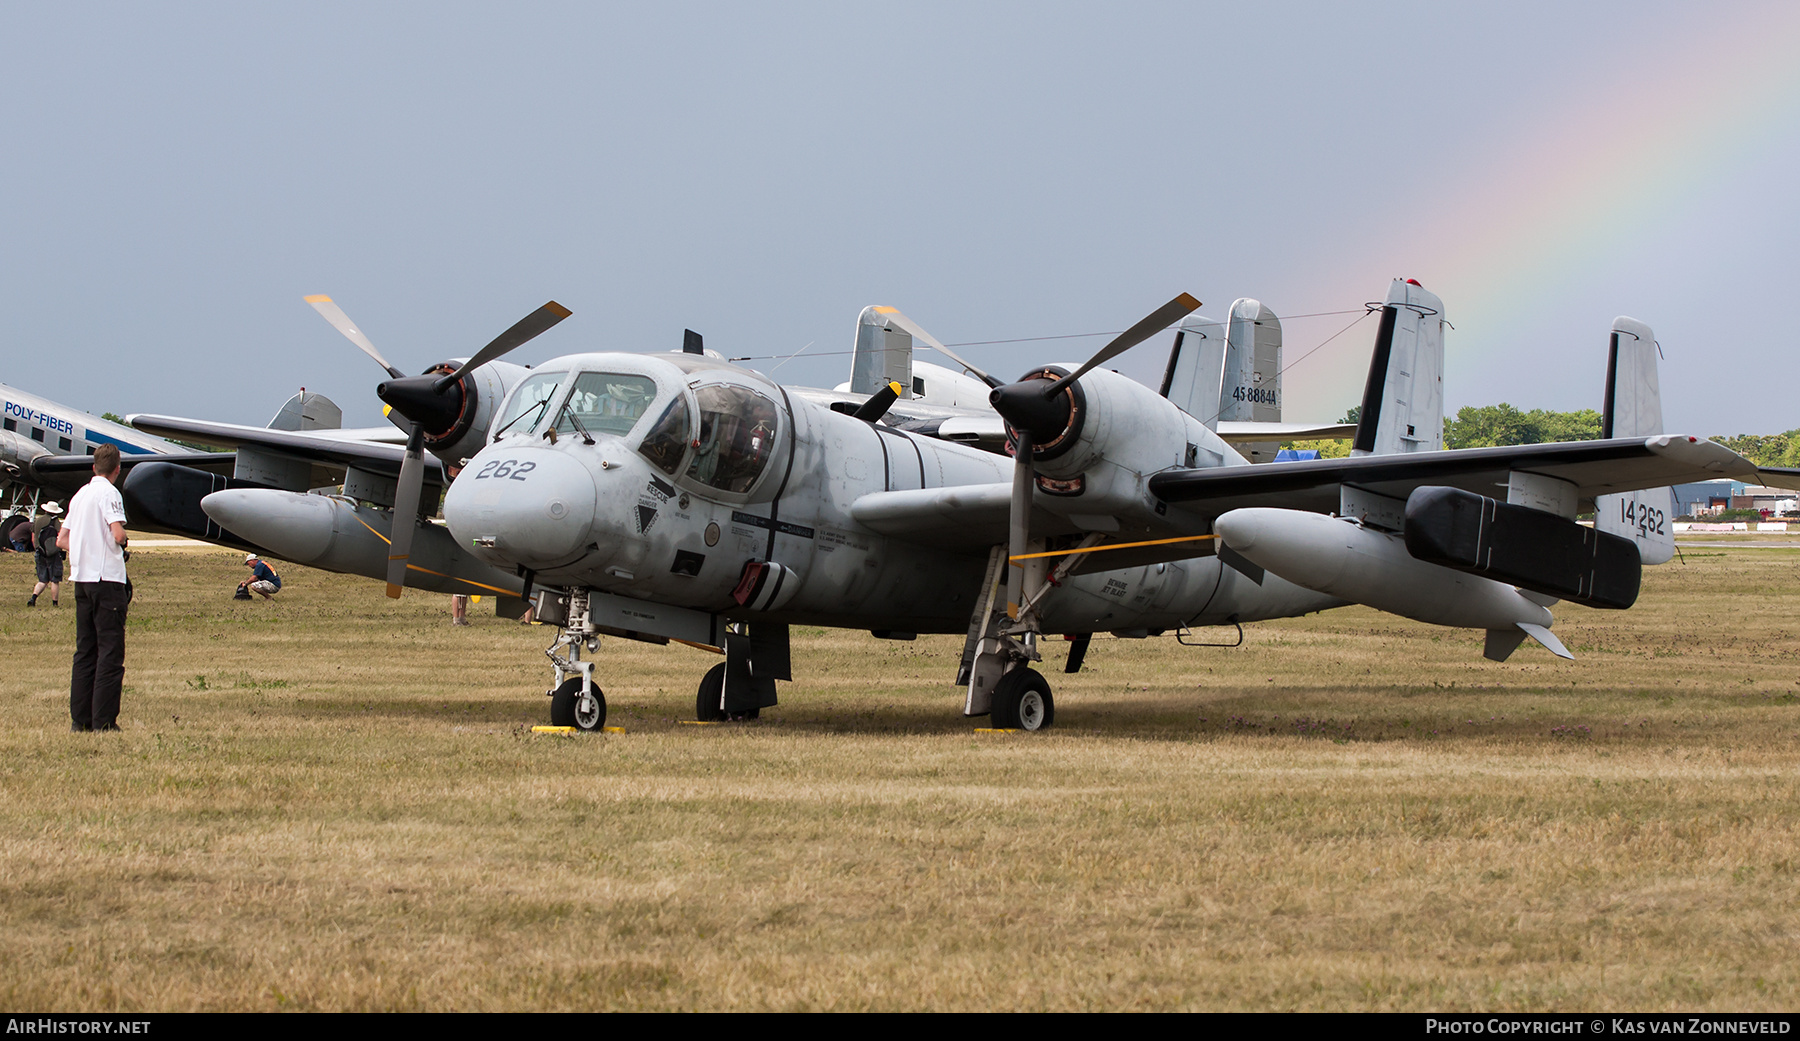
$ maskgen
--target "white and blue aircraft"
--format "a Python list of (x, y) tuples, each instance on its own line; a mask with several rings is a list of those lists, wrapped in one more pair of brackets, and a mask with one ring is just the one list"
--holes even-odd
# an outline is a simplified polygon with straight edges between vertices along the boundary
[[(208, 521), (199, 505), (202, 495), (228, 487), (275, 486), (257, 480), (252, 459), (240, 462), (234, 454), (208, 451), (176, 442), (54, 402), (41, 396), (0, 383), (0, 501), (9, 515), (34, 513), (42, 501), (70, 496), (92, 477), (92, 453), (103, 444), (117, 447), (125, 475), (121, 488), (134, 529), (184, 534), (243, 548), (261, 549)], [(269, 424), (271, 430), (305, 431), (317, 437), (375, 442), (400, 440), (392, 428), (339, 430), (341, 411), (329, 398), (303, 389), (283, 404)], [(186, 475), (189, 480), (169, 482), (167, 473)]]

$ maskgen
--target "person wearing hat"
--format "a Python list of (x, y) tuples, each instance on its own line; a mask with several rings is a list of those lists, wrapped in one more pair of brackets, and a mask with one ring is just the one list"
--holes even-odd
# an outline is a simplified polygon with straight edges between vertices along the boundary
[(48, 589), (53, 607), (59, 606), (59, 586), (63, 579), (64, 553), (56, 544), (61, 525), (60, 516), (63, 511), (57, 502), (43, 503), (41, 516), (32, 524), (32, 537), (34, 549), (37, 582), (27, 603), (27, 607), (35, 607), (39, 596)]
[(247, 599), (250, 593), (260, 594), (266, 601), (281, 588), (281, 580), (278, 574), (258, 557), (254, 552), (246, 555), (244, 563), (251, 569), (251, 576), (239, 584), (237, 598)]

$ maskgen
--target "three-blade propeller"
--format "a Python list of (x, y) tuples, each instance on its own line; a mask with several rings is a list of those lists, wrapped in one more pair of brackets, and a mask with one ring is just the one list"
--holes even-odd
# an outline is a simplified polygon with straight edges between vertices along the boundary
[(384, 368), (392, 378), (378, 386), (378, 394), (409, 421), (410, 428), (396, 487), (387, 576), (387, 596), (399, 599), (404, 587), (413, 536), (419, 522), (419, 512), (425, 469), (423, 443), (428, 426), (460, 411), (460, 400), (451, 402), (452, 392), (460, 399), (460, 382), (465, 374), (523, 345), (572, 314), (568, 309), (551, 300), (509, 328), (448, 375), (409, 377), (387, 362), (339, 306), (327, 296), (317, 295), (304, 298), (336, 329)]

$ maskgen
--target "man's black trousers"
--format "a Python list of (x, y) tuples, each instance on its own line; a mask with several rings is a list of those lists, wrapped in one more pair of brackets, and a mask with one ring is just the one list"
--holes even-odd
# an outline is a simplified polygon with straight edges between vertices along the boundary
[(124, 639), (129, 596), (127, 584), (114, 582), (77, 582), (76, 587), (76, 647), (72, 668), (70, 709), (73, 728), (80, 730), (116, 728), (120, 706), (125, 654)]

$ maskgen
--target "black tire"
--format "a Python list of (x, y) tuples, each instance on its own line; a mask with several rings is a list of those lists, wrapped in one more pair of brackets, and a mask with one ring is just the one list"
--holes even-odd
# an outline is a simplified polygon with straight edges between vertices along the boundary
[(1039, 673), (1027, 668), (1018, 668), (1004, 675), (996, 685), (992, 698), (991, 721), (994, 728), (1036, 731), (1050, 727), (1054, 721), (1054, 703), (1048, 683)]
[(583, 697), (581, 677), (577, 675), (566, 680), (552, 693), (551, 710), (551, 723), (556, 726), (569, 726), (585, 732), (596, 732), (604, 729), (607, 711), (603, 691), (596, 685), (592, 687), (592, 698)]
[(724, 662), (716, 665), (706, 673), (699, 685), (696, 697), (695, 719), (704, 722), (715, 722), (725, 720), (725, 715), (721, 706), (726, 668)]
[(10, 541), (3, 541), (20, 522), (30, 523), (31, 517), (25, 514), (15, 514), (5, 518), (0, 524), (0, 543), (9, 551), (12, 547)]

